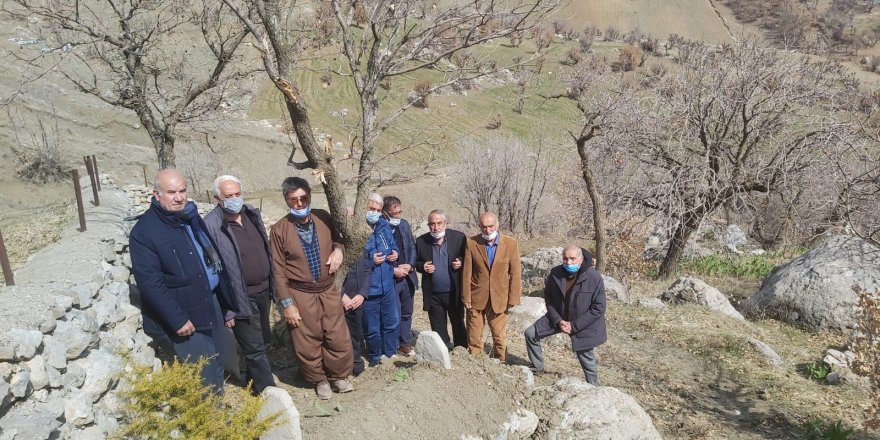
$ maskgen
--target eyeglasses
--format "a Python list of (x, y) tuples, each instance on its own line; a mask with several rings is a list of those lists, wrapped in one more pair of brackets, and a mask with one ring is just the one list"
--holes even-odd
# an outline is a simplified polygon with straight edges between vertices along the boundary
[(305, 195), (300, 197), (295, 197), (291, 196), (287, 198), (288, 202), (293, 203), (295, 203), (308, 204), (310, 200), (310, 196), (309, 195)]
[(403, 213), (403, 210), (399, 210), (397, 211), (391, 212), (387, 212), (387, 214), (389, 217), (396, 218), (400, 217)]

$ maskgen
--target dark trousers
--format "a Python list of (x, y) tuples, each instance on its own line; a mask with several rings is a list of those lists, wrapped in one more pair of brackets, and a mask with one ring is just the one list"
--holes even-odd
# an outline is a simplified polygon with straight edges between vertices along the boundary
[(271, 305), (270, 294), (268, 290), (263, 292), (249, 295), (250, 307), (254, 315), (249, 319), (236, 319), (233, 331), (245, 358), (247, 370), (247, 379), (252, 381), (252, 390), (256, 393), (260, 393), (268, 386), (276, 386), (272, 373), (267, 354), (268, 347), (271, 341), (271, 334), (269, 316)]
[(361, 352), (364, 339), (362, 325), (363, 305), (357, 309), (345, 311), (345, 315), (351, 338), (354, 358), (353, 367), (353, 373), (356, 377), (364, 371), (364, 364)]
[[(429, 321), (431, 330), (438, 333), (443, 341), (448, 347), (455, 346), (467, 347), (467, 335), (464, 320), (464, 308), (460, 301), (451, 301), (451, 293), (438, 293), (434, 292), (431, 296), (428, 312)], [(451, 324), (453, 337), (451, 345), (447, 325), (447, 316), (448, 322)]]
[(223, 340), (226, 330), (218, 301), (214, 295), (212, 303), (214, 316), (211, 322), (211, 328), (199, 329), (190, 336), (182, 337), (176, 335), (170, 336), (166, 335), (163, 339), (162, 344), (170, 345), (176, 359), (181, 362), (196, 362), (202, 359), (208, 360), (201, 372), (202, 384), (211, 388), (215, 394), (222, 395), (224, 382), (224, 365), (223, 361), (225, 354)]
[(399, 314), (398, 298), (395, 291), (391, 290), (377, 295), (372, 295), (363, 302), (363, 329), (370, 363), (378, 362), (381, 356), (391, 357), (397, 353), (398, 329), (400, 319)]
[(413, 341), (412, 328), (412, 319), (414, 304), (414, 292), (407, 278), (400, 279), (402, 280), (395, 279), (395, 288), (399, 299), (400, 309), (400, 318), (398, 346), (412, 346)]
[[(531, 326), (527, 328), (524, 332), (528, 357), (535, 369), (544, 370), (544, 359), (540, 342), (544, 338), (560, 333), (559, 329), (552, 326), (546, 315), (539, 319)], [(586, 350), (576, 351), (576, 355), (579, 363), (585, 375), (586, 382), (598, 387), (597, 364), (594, 349), (591, 348)]]

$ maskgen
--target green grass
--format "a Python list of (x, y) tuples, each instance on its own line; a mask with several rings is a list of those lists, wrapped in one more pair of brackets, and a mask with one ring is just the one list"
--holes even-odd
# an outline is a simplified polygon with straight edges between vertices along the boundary
[(763, 279), (770, 273), (774, 266), (774, 261), (763, 255), (753, 255), (732, 257), (728, 257), (717, 255), (711, 255), (703, 257), (683, 259), (680, 269), (683, 272), (691, 273), (699, 275), (718, 276), (732, 276), (749, 279)]

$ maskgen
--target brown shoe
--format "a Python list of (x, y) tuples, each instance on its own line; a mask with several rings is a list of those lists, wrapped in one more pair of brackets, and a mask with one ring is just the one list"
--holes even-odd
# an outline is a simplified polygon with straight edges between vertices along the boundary
[(407, 345), (401, 345), (399, 348), (400, 353), (408, 357), (412, 355), (413, 353), (413, 349), (411, 346)]
[(345, 379), (341, 379), (339, 380), (332, 380), (330, 383), (332, 389), (338, 393), (346, 393), (350, 392), (354, 390), (353, 384), (349, 380)]
[(315, 387), (318, 398), (322, 400), (327, 400), (331, 399), (333, 394), (330, 383), (326, 380), (319, 382)]

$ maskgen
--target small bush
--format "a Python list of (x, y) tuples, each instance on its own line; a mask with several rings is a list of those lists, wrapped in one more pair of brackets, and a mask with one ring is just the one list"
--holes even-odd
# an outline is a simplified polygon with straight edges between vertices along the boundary
[(501, 115), (502, 114), (498, 113), (492, 116), (491, 116), (489, 120), (486, 125), (487, 130), (488, 129), (493, 130), (500, 128), (502, 125), (503, 120)]
[(824, 380), (831, 372), (831, 367), (826, 362), (822, 361), (816, 361), (806, 367), (806, 371), (809, 377), (810, 378), (816, 380)]
[(807, 435), (807, 439), (812, 440), (847, 440), (849, 435), (853, 433), (853, 429), (848, 429), (844, 427), (842, 421), (838, 421), (827, 425), (818, 419), (814, 419), (806, 424), (805, 429)]
[(620, 36), (620, 31), (613, 27), (614, 26), (610, 26), (608, 27), (607, 27), (604, 33), (604, 40), (607, 41), (613, 41), (617, 40)]
[(644, 62), (644, 53), (638, 46), (628, 45), (621, 49), (619, 55), (619, 66), (621, 70), (625, 72), (634, 70), (636, 67), (640, 67)]
[(566, 58), (564, 61), (565, 64), (572, 66), (576, 65), (583, 60), (584, 56), (582, 52), (576, 47), (570, 47), (566, 54)]
[(420, 80), (415, 83), (413, 90), (415, 92), (419, 99), (414, 105), (418, 107), (424, 108), (428, 108), (428, 98), (430, 95), (432, 86), (430, 82), (426, 80)]
[(585, 34), (578, 39), (579, 49), (582, 54), (586, 54), (590, 52), (593, 44), (593, 36)]
[[(53, 117), (51, 124), (38, 119), (34, 124), (26, 124), (22, 127), (16, 127), (13, 120), (13, 126), (17, 143), (12, 149), (19, 163), (15, 171), (20, 179), (36, 183), (43, 183), (59, 181), (67, 177), (68, 173), (63, 169), (61, 157), (62, 143), (57, 125), (57, 117)], [(26, 136), (19, 136), (19, 128), (26, 130)]]
[(123, 411), (125, 415), (124, 425), (118, 434), (118, 438), (149, 439), (166, 439), (171, 438), (194, 439), (233, 440), (255, 439), (277, 423), (278, 414), (259, 420), (258, 415), (264, 400), (248, 393), (235, 399), (235, 408), (226, 407), (218, 396), (214, 395), (209, 388), (201, 384), (200, 372), (206, 362), (202, 361), (198, 363), (186, 363), (174, 362), (164, 365), (161, 370), (154, 373), (150, 367), (139, 365), (132, 366), (132, 372), (128, 379), (132, 385), (131, 389), (122, 395), (127, 401)]

